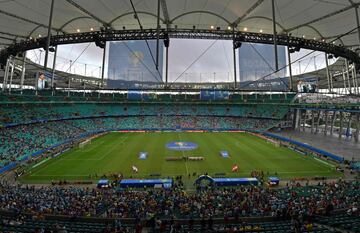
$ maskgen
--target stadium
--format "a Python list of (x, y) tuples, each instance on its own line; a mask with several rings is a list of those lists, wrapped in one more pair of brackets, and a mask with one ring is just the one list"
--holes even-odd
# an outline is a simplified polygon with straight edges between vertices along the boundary
[(155, 232), (210, 232), (313, 233), (360, 232), (360, 140), (360, 37), (359, 0), (192, 0), (100, 0), (96, 1), (74, 0), (0, 0), (0, 233), (21, 232)]

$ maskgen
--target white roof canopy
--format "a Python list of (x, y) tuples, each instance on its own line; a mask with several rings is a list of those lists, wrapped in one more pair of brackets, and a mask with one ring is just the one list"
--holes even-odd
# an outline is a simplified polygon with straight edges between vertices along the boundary
[[(335, 43), (352, 47), (359, 47), (359, 37), (357, 27), (356, 9), (360, 4), (360, 0), (275, 0), (277, 31), (290, 33), (294, 36), (319, 39), (330, 41), (340, 35), (353, 31)], [(238, 29), (256, 32), (272, 33), (272, 8), (271, 0), (162, 0), (161, 27), (165, 28), (168, 23), (170, 27), (187, 28), (208, 28), (212, 26), (226, 29), (229, 25), (236, 24)], [(54, 33), (69, 33), (84, 32), (92, 30), (97, 30), (106, 23), (114, 29), (138, 29), (139, 25), (135, 17), (129, 0), (55, 0), (52, 28)], [(51, 0), (0, 0), (0, 48), (19, 40), (30, 37), (46, 36), (51, 4)], [(133, 0), (134, 5), (143, 28), (156, 28), (157, 18), (157, 0)], [(162, 10), (166, 8), (167, 14)]]

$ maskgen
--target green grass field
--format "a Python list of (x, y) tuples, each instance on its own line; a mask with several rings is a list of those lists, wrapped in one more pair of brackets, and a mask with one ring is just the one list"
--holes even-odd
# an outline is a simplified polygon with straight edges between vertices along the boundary
[[(29, 170), (20, 180), (25, 183), (46, 183), (52, 180), (88, 180), (90, 174), (98, 174), (99, 178), (102, 174), (122, 173), (127, 177), (149, 178), (150, 173), (159, 173), (163, 177), (189, 174), (195, 172), (200, 175), (206, 172), (210, 175), (217, 173), (225, 173), (229, 177), (249, 177), (252, 170), (260, 170), (273, 176), (276, 171), (280, 178), (305, 177), (317, 176), (336, 177), (342, 176), (327, 162), (305, 156), (284, 147), (277, 147), (263, 139), (246, 133), (214, 133), (178, 132), (130, 133), (118, 133), (114, 132), (94, 139), (83, 148), (74, 148)], [(166, 144), (172, 141), (188, 141), (198, 144), (198, 148), (191, 151), (174, 151), (166, 148)], [(206, 157), (204, 161), (166, 161), (165, 157), (200, 156)], [(141, 151), (148, 151), (148, 159), (141, 160), (137, 157)], [(219, 153), (223, 150), (229, 151), (230, 158), (222, 158)], [(234, 164), (239, 165), (239, 173), (232, 173), (231, 169)], [(132, 165), (139, 167), (139, 172), (135, 175), (132, 170)]]

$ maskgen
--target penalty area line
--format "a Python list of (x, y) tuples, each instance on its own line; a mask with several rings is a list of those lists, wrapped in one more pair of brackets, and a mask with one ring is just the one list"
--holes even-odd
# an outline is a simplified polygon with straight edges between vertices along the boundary
[(96, 159), (93, 160), (102, 160), (106, 157), (113, 152), (113, 151), (118, 145), (122, 146), (125, 145), (125, 141), (127, 140), (128, 136), (123, 136), (125, 137), (122, 137), (120, 141), (112, 146), (111, 145), (110, 150), (109, 148), (107, 152), (106, 152), (100, 157)]
[(320, 162), (330, 167), (335, 168), (335, 165), (329, 163), (325, 161), (324, 161), (321, 159), (314, 157), (313, 157), (316, 161)]

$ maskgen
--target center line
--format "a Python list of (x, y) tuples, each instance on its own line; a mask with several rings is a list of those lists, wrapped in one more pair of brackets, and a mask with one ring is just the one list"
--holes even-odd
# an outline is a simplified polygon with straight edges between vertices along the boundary
[[(185, 160), (185, 163), (186, 171), (187, 172), (186, 175), (190, 174), (189, 173), (189, 172), (187, 164), (187, 160)], [(182, 141), (180, 135), (180, 133), (178, 133), (178, 137), (180, 141)], [(182, 150), (183, 157), (185, 157), (184, 150)]]

